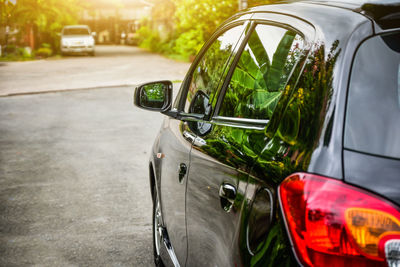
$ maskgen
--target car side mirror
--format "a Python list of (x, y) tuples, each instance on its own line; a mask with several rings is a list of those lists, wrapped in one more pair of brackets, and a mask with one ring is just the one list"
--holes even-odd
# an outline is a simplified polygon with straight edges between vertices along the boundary
[(159, 81), (147, 83), (140, 85), (135, 89), (134, 100), (134, 104), (140, 108), (153, 111), (165, 112), (171, 109), (172, 99), (172, 95), (173, 85), (171, 81)]
[(97, 33), (95, 32), (91, 32), (91, 35), (94, 37), (96, 37)]

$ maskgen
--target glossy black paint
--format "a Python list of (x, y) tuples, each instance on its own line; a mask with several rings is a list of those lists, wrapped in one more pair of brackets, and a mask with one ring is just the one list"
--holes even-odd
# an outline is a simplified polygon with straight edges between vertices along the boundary
[[(298, 264), (292, 249), (278, 204), (277, 189), (282, 180), (294, 172), (308, 172), (343, 180), (381, 195), (393, 202), (400, 204), (400, 189), (396, 183), (400, 169), (399, 161), (359, 153), (343, 149), (343, 136), (349, 78), (354, 54), (362, 41), (383, 30), (371, 18), (354, 11), (357, 6), (348, 4), (338, 7), (321, 3), (295, 3), (257, 7), (233, 17), (222, 26), (200, 52), (189, 71), (171, 111), (175, 115), (166, 118), (153, 147), (153, 155), (150, 160), (151, 178), (152, 190), (158, 190), (161, 200), (165, 226), (181, 266), (292, 266)], [(286, 85), (271, 117), (266, 120), (224, 117), (219, 114), (229, 83), (249, 36), (258, 24), (267, 24), (295, 31), (305, 40), (301, 56), (291, 71)], [(193, 99), (199, 99), (201, 105), (187, 103), (188, 89), (196, 66), (215, 38), (226, 29), (241, 24), (245, 25), (245, 31), (221, 75), (222, 79), (212, 97), (206, 94), (194, 94)], [(224, 192), (224, 185), (228, 185), (229, 193)], [(183, 163), (187, 171), (182, 174)], [(233, 190), (236, 195), (232, 203)]]
[(185, 262), (187, 255), (186, 215), (185, 211), (186, 207), (185, 198), (188, 174), (191, 168), (189, 167), (185, 176), (180, 172), (182, 164), (190, 166), (190, 159), (191, 144), (193, 141), (193, 136), (189, 133), (187, 123), (167, 117), (164, 121), (159, 134), (153, 147), (153, 154), (151, 166), (155, 172), (155, 179), (154, 183), (157, 187), (151, 190), (158, 190), (161, 203), (161, 208), (163, 215), (164, 225), (167, 230), (170, 241), (173, 245), (177, 258), (179, 262)]
[(399, 205), (400, 205), (400, 185), (399, 180), (400, 160), (375, 156), (348, 150), (344, 150), (344, 163), (345, 181), (381, 195), (383, 197)]

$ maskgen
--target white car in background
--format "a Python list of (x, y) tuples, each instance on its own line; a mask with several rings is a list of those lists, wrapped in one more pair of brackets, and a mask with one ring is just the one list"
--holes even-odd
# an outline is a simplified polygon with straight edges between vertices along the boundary
[(95, 41), (90, 29), (87, 25), (70, 25), (66, 26), (62, 29), (61, 36), (61, 41), (60, 46), (62, 55), (69, 54), (88, 54), (94, 57), (95, 53)]

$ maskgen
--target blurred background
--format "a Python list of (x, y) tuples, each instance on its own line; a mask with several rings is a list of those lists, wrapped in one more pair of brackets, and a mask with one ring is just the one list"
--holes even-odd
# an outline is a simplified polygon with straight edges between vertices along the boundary
[[(153, 266), (152, 222), (152, 204), (148, 174), (148, 160), (151, 148), (163, 119), (162, 114), (146, 111), (133, 107), (132, 98), (135, 85), (148, 81), (172, 80), (176, 93), (194, 57), (203, 44), (223, 21), (239, 10), (272, 1), (262, 0), (48, 0), (0, 0), (0, 242), (0, 266)], [(82, 26), (64, 27), (78, 24)]]
[(56, 0), (0, 0), (0, 34), (1, 56), (2, 60), (23, 60), (48, 57), (60, 54), (60, 34), (63, 26), (78, 24), (88, 25), (94, 34), (96, 44), (119, 44), (139, 46), (155, 52), (161, 53), (180, 60), (191, 60), (204, 42), (216, 28), (219, 24), (239, 10), (262, 4), (274, 2), (274, 0), (225, 0), (221, 1), (207, 0), (69, 0), (62, 1)]

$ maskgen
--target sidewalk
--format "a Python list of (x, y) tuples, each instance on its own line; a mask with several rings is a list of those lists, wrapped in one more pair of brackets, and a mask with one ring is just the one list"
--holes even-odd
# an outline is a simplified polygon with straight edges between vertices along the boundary
[(162, 80), (168, 80), (175, 81), (183, 79), (190, 65), (189, 63), (177, 62), (163, 57), (159, 55), (149, 53), (136, 47), (124, 46), (96, 46), (96, 57), (80, 56), (45, 60), (22, 62), (0, 62), (0, 96), (6, 96), (33, 93), (79, 89), (106, 87), (126, 86), (130, 86), (149, 81)]

